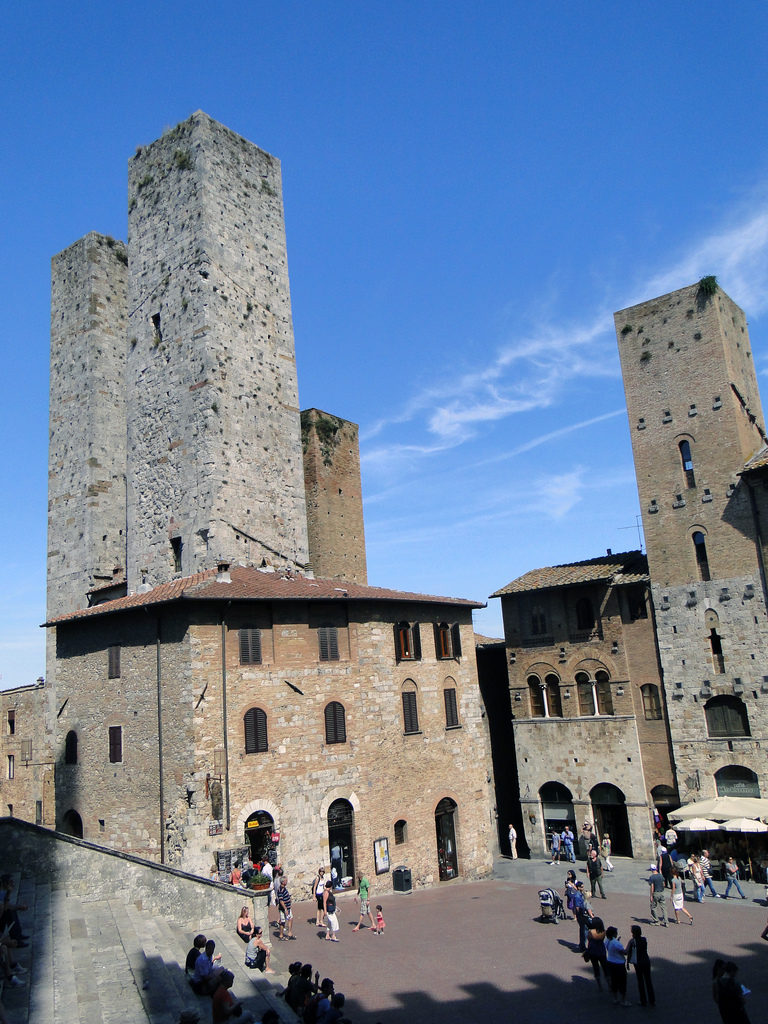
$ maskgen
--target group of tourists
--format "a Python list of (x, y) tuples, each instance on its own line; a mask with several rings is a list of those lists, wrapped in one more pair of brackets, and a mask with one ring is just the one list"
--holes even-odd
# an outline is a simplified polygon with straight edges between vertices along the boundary
[[(185, 968), (190, 986), (196, 994), (210, 996), (212, 1000), (212, 1024), (219, 1024), (234, 1017), (242, 1024), (254, 1024), (256, 1018), (251, 1011), (245, 1010), (241, 1002), (233, 995), (234, 974), (222, 966), (220, 954), (215, 953), (215, 941), (199, 933), (193, 940), (193, 944), (186, 957)], [(277, 1024), (278, 1018), (276, 1014), (269, 1020), (266, 1013), (262, 1019), (262, 1024)]]
[[(326, 928), (325, 940), (338, 942), (339, 924), (338, 920), (336, 894), (333, 881), (325, 878), (325, 868), (320, 867), (312, 883), (312, 889), (316, 902), (315, 927)], [(360, 904), (359, 919), (352, 931), (359, 932), (367, 916), (370, 923), (371, 933), (378, 936), (382, 935), (386, 926), (383, 916), (383, 909), (381, 904), (376, 905), (376, 915), (375, 920), (370, 903), (370, 882), (363, 872), (358, 872), (358, 890), (354, 900)]]
[(345, 995), (335, 992), (334, 981), (328, 977), (319, 982), (319, 972), (315, 972), (314, 980), (312, 974), (312, 964), (297, 961), (289, 965), (289, 978), (284, 995), (287, 1004), (305, 1024), (343, 1024), (347, 1020), (344, 1016)]

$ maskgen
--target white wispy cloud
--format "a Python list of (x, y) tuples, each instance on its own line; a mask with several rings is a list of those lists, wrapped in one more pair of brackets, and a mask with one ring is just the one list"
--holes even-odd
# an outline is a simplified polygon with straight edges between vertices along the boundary
[[(499, 347), (487, 364), (415, 392), (397, 411), (373, 423), (360, 434), (363, 443), (386, 432), (388, 427), (416, 421), (413, 431), (432, 439), (421, 444), (388, 444), (364, 451), (366, 466), (391, 470), (404, 461), (424, 459), (473, 440), (482, 425), (558, 404), (572, 389), (575, 381), (619, 376), (619, 368), (613, 324), (613, 311), (688, 284), (709, 273), (716, 273), (722, 285), (754, 314), (768, 309), (768, 197), (752, 198), (747, 206), (731, 212), (729, 224), (692, 242), (669, 267), (637, 284), (633, 298), (617, 297), (610, 307), (593, 310), (579, 322), (560, 326), (548, 324)], [(623, 412), (618, 410), (596, 418), (581, 421), (528, 441), (501, 457), (508, 457)]]

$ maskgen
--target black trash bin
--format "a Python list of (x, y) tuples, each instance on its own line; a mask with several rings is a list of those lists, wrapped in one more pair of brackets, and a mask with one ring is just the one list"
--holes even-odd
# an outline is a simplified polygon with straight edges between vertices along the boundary
[(395, 892), (412, 892), (412, 877), (411, 870), (404, 866), (399, 866), (393, 870), (393, 888)]

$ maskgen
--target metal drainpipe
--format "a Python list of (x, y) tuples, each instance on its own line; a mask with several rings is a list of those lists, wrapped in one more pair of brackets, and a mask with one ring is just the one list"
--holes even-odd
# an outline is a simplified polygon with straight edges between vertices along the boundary
[(157, 692), (157, 716), (159, 787), (160, 821), (160, 862), (165, 865), (164, 810), (163, 751), (163, 737), (161, 691), (161, 619), (159, 614), (157, 618), (156, 641), (156, 670)]
[(226, 830), (230, 831), (230, 802), (228, 752), (227, 705), (226, 645), (226, 619), (222, 614), (221, 625), (221, 641), (222, 663), (221, 669), (222, 679), (222, 705), (223, 727), (224, 761), (225, 799), (226, 815)]

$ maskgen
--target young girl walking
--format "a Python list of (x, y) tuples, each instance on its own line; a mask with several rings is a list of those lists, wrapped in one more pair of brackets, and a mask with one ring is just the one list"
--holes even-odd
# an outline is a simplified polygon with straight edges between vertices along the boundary
[(386, 926), (383, 915), (382, 905), (376, 905), (376, 925), (374, 934), (379, 935), (383, 934), (383, 932)]

